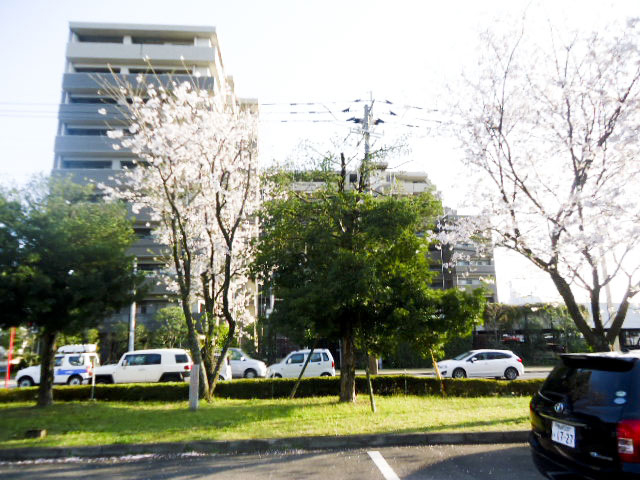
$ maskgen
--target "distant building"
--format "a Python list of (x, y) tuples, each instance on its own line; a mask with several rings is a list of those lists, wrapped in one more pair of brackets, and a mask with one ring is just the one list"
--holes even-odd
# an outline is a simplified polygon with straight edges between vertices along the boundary
[[(446, 289), (451, 288), (459, 288), (467, 291), (471, 291), (481, 287), (485, 288), (487, 301), (491, 303), (498, 302), (495, 265), (493, 248), (485, 245), (481, 249), (478, 242), (471, 239), (452, 245), (444, 245), (439, 248), (432, 248), (431, 255), (433, 266), (440, 268), (440, 275), (434, 281), (434, 286), (439, 286)], [(447, 213), (443, 222), (455, 223), (461, 216), (454, 210), (447, 209)]]
[[(487, 290), (487, 301), (497, 302), (496, 272), (492, 248), (480, 250), (470, 238), (468, 242), (451, 245), (445, 245), (440, 248), (432, 247), (429, 254), (431, 262), (431, 269), (435, 275), (432, 284), (432, 288), (441, 289), (459, 288), (469, 291), (482, 287)], [(388, 194), (404, 196), (409, 195), (415, 195), (430, 191), (435, 192), (435, 187), (425, 172), (389, 171), (384, 164), (380, 164), (380, 168), (372, 171), (367, 182), (371, 191), (375, 194)], [(312, 192), (322, 187), (323, 181), (305, 181), (295, 183), (293, 188), (299, 191), (305, 191)], [(360, 178), (358, 172), (347, 172), (347, 189), (354, 188), (359, 182)], [(454, 223), (459, 216), (456, 211), (448, 209), (445, 221)], [(455, 257), (461, 257), (453, 265), (451, 260)], [(267, 304), (267, 308), (272, 308), (272, 304)]]

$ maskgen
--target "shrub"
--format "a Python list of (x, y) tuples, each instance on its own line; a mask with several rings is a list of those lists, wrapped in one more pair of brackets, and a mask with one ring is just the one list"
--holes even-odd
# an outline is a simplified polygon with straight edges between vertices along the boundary
[[(188, 383), (156, 383), (154, 384), (123, 384), (109, 385), (101, 384), (96, 386), (95, 395), (96, 400), (132, 402), (147, 401), (163, 401), (172, 402), (188, 400)], [(509, 381), (486, 379), (443, 379), (446, 396), (457, 397), (503, 396), (531, 396), (541, 387), (542, 379)], [(235, 399), (257, 399), (288, 398), (296, 379), (246, 379), (219, 383), (215, 393), (217, 397)], [(372, 376), (372, 384), (375, 395), (440, 395), (440, 384), (437, 378), (399, 375)], [(339, 377), (316, 377), (302, 379), (295, 397), (339, 396)], [(84, 401), (90, 398), (91, 385), (54, 387), (54, 401)], [(0, 390), (0, 402), (21, 402), (36, 401), (37, 387), (6, 390)], [(366, 378), (360, 375), (356, 380), (356, 391), (361, 394), (367, 394)]]

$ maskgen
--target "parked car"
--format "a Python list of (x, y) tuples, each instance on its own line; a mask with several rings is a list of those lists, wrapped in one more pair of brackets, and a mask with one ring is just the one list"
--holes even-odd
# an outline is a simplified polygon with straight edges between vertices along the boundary
[(618, 479), (640, 479), (640, 357), (640, 352), (624, 353), (564, 354), (530, 402), (530, 412), (532, 429), (529, 440), (534, 462), (540, 472), (549, 478)]
[(261, 361), (252, 358), (239, 348), (230, 348), (229, 351), (230, 362), (233, 378), (247, 378), (266, 377), (267, 367), (265, 363)]
[[(59, 348), (54, 360), (54, 384), (80, 385), (86, 380), (91, 379), (92, 371), (100, 365), (99, 359), (96, 353), (96, 345), (92, 344), (86, 344), (84, 345), (71, 345), (63, 346)], [(41, 365), (35, 365), (19, 370), (16, 375), (16, 382), (18, 387), (28, 387), (40, 384), (40, 379)]]
[(193, 363), (187, 352), (183, 349), (151, 349), (126, 352), (116, 364), (105, 365), (95, 369), (96, 383), (132, 383), (182, 381), (189, 377)]
[[(276, 378), (285, 377), (298, 377), (309, 354), (310, 349), (291, 352), (280, 362), (270, 366), (267, 371), (267, 376)], [(328, 349), (314, 349), (309, 362), (303, 376), (305, 377), (324, 376), (335, 376), (335, 363), (331, 353)]]
[(455, 378), (478, 377), (494, 377), (498, 378), (503, 377), (509, 380), (514, 380), (519, 376), (524, 375), (524, 367), (521, 358), (509, 350), (480, 349), (478, 350), (472, 350), (461, 354), (449, 360), (438, 362), (438, 367), (442, 376)]

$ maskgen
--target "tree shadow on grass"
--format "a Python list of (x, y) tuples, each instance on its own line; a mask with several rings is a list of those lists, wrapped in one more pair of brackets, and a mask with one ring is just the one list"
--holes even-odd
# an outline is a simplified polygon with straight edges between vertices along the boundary
[[(247, 434), (238, 437), (252, 437), (250, 426), (264, 422), (271, 423), (290, 418), (303, 408), (320, 405), (330, 406), (332, 403), (316, 402), (269, 405), (268, 409), (248, 402), (244, 404), (227, 405), (203, 404), (194, 412), (189, 410), (186, 401), (183, 408), (176, 408), (176, 403), (144, 403), (80, 402), (58, 403), (48, 408), (26, 407), (4, 408), (0, 411), (0, 448), (34, 446), (43, 447), (70, 444), (98, 445), (116, 443), (149, 443), (173, 441), (226, 440), (224, 430), (244, 429)], [(24, 440), (25, 431), (37, 429), (47, 429), (47, 438), (35, 440)], [(69, 435), (70, 442), (65, 442), (65, 435)]]
[[(467, 421), (455, 423), (449, 423), (441, 425), (431, 425), (418, 429), (400, 429), (387, 432), (388, 433), (435, 433), (454, 432), (463, 430), (466, 431), (496, 431), (499, 429), (487, 430), (479, 427), (492, 427), (507, 423), (510, 424), (516, 424), (528, 421), (530, 417), (527, 415), (523, 415), (512, 417), (478, 421)], [(478, 429), (476, 430), (469, 430), (471, 429)]]

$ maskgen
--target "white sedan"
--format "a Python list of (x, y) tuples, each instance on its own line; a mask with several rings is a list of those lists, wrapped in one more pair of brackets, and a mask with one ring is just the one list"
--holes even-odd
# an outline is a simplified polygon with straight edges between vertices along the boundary
[(521, 358), (509, 350), (480, 349), (466, 352), (457, 356), (452, 359), (442, 361), (437, 364), (441, 374), (444, 377), (460, 378), (473, 377), (503, 377), (509, 380), (514, 380), (519, 376), (524, 375), (524, 367)]

